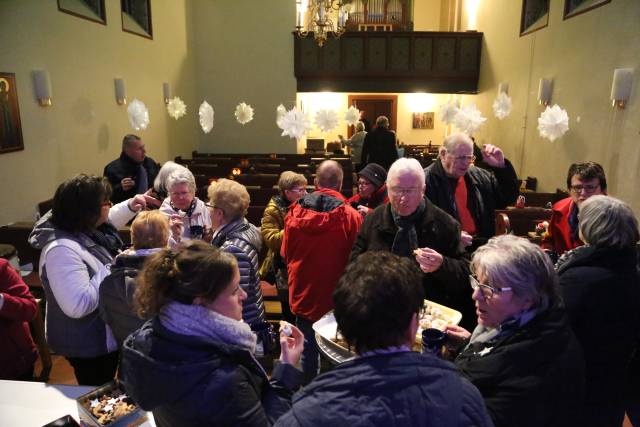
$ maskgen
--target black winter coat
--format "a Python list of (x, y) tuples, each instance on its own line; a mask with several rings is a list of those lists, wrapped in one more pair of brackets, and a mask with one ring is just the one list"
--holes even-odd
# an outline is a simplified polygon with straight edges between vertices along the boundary
[(584, 390), (584, 362), (581, 349), (571, 329), (565, 311), (556, 304), (527, 323), (512, 335), (482, 344), (478, 343), (468, 346), (456, 358), (455, 363), (464, 375), (477, 387), (484, 398), (489, 412), (496, 427), (554, 427), (581, 426), (580, 413), (583, 406)]
[[(477, 236), (472, 246), (475, 248), (485, 243), (487, 239), (495, 235), (495, 209), (505, 209), (508, 205), (513, 205), (519, 195), (519, 182), (514, 169), (509, 161), (505, 158), (505, 168), (493, 168), (489, 170), (473, 166), (469, 168), (464, 178), (466, 183), (468, 195), (468, 206), (471, 214), (475, 221), (477, 229)], [(426, 179), (426, 196), (437, 206), (459, 221), (459, 217), (455, 202), (455, 194), (440, 160), (438, 159), (425, 169)]]
[(391, 165), (398, 157), (398, 153), (396, 147), (396, 134), (383, 127), (377, 127), (372, 131), (367, 133), (364, 140), (362, 151), (362, 166), (371, 163), (377, 163), (383, 167), (388, 171)]
[(100, 285), (99, 292), (99, 310), (100, 316), (105, 323), (109, 325), (120, 348), (128, 335), (142, 326), (146, 320), (138, 317), (134, 311), (133, 295), (136, 288), (136, 279), (146, 257), (142, 256), (120, 254), (111, 268), (111, 274), (104, 279)]
[(285, 364), (275, 364), (271, 382), (249, 352), (238, 347), (204, 338), (177, 334), (166, 329), (156, 317), (128, 337), (124, 345), (121, 364), (121, 373), (128, 394), (145, 410), (152, 410), (157, 427), (242, 426), (268, 426), (290, 409), (293, 390), (299, 386), (302, 374), (292, 366)]
[(343, 363), (331, 371), (321, 375), (294, 396), (292, 410), (279, 419), (276, 425), (290, 427), (304, 426), (357, 427), (361, 426), (400, 427), (438, 427), (493, 426), (478, 390), (456, 372), (454, 366), (431, 355), (425, 355), (413, 352), (399, 353), (364, 357)]
[[(469, 263), (460, 244), (460, 226), (454, 219), (425, 198), (426, 207), (423, 216), (418, 222), (416, 229), (419, 248), (429, 247), (444, 256), (444, 261), (440, 269), (432, 273), (423, 273), (423, 284), (426, 298), (459, 311), (463, 314), (461, 325), (466, 328), (471, 330), (475, 327), (477, 320), (474, 303), (471, 298), (472, 292), (469, 282)], [(384, 204), (367, 215), (357, 237), (350, 256), (350, 262), (366, 251), (380, 250), (390, 251), (398, 229), (393, 220), (391, 209), (391, 204)]]
[(587, 406), (621, 405), (624, 397), (624, 390), (629, 372), (629, 365), (640, 336), (640, 278), (638, 274), (635, 249), (598, 248), (590, 246), (583, 246), (566, 253), (557, 264), (557, 271), (560, 279), (561, 291), (573, 330), (584, 350), (586, 364), (587, 394)]
[[(106, 165), (102, 174), (109, 180), (113, 191), (111, 197), (111, 201), (115, 204), (123, 201), (135, 196), (137, 190), (136, 186), (126, 191), (123, 190), (121, 183), (122, 179), (129, 177), (135, 180), (138, 173), (138, 168), (139, 164), (135, 162), (122, 152), (119, 158)], [(145, 157), (142, 164), (147, 173), (148, 188), (152, 188), (155, 179), (158, 173), (160, 168), (159, 164), (149, 157)]]

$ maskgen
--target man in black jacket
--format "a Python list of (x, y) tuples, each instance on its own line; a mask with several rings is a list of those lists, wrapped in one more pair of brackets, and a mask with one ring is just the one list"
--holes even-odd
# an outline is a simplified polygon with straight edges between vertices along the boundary
[(154, 160), (146, 156), (145, 146), (140, 137), (132, 134), (128, 134), (123, 138), (121, 154), (119, 158), (109, 163), (104, 169), (103, 175), (109, 180), (113, 190), (111, 200), (114, 203), (118, 203), (139, 194), (145, 193), (148, 189), (152, 187), (160, 167)]
[(366, 251), (390, 251), (397, 255), (415, 260), (423, 273), (422, 281), (426, 298), (460, 311), (463, 315), (461, 324), (465, 327), (474, 328), (476, 324), (475, 308), (472, 300), (469, 285), (469, 264), (460, 241), (460, 224), (424, 197), (424, 171), (416, 159), (403, 158), (396, 161), (391, 167), (387, 176), (387, 185), (390, 203), (379, 206), (366, 216), (350, 255), (351, 263)]
[(396, 146), (396, 137), (395, 133), (389, 130), (389, 119), (384, 116), (379, 116), (376, 121), (376, 128), (372, 131), (367, 133), (364, 140), (361, 157), (363, 167), (370, 163), (376, 163), (382, 166), (388, 171), (391, 165), (398, 157)]
[(471, 242), (471, 251), (483, 244), (495, 234), (495, 209), (502, 209), (514, 203), (519, 193), (519, 184), (516, 173), (509, 160), (505, 159), (501, 149), (488, 143), (482, 147), (482, 158), (487, 169), (476, 167), (473, 163), (475, 159), (473, 142), (467, 134), (457, 133), (446, 138), (437, 160), (425, 169), (426, 179), (426, 196), (437, 206), (458, 220), (463, 230), (463, 239), (467, 244)]

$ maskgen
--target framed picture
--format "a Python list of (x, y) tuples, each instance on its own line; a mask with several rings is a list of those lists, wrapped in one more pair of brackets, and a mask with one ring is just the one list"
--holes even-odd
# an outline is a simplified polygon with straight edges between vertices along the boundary
[(0, 153), (22, 150), (24, 149), (17, 95), (17, 90), (15, 80), (15, 74), (0, 72)]
[(580, 14), (586, 12), (590, 10), (604, 5), (610, 2), (612, 0), (565, 0), (563, 19), (567, 19)]
[(105, 9), (104, 0), (58, 0), (58, 10), (80, 18), (106, 25), (106, 11)]
[(520, 36), (526, 35), (543, 28), (548, 25), (549, 13), (549, 6), (550, 0), (523, 0), (522, 5)]
[(417, 112), (413, 114), (413, 129), (434, 129), (434, 112)]

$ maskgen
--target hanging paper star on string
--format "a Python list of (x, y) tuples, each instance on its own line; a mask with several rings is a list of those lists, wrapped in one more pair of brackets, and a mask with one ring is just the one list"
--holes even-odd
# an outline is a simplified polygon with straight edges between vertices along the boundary
[(149, 123), (149, 113), (147, 108), (143, 102), (135, 98), (129, 105), (127, 109), (129, 121), (134, 130), (138, 131), (146, 129)]
[(253, 120), (254, 111), (252, 107), (246, 103), (242, 102), (242, 103), (238, 104), (235, 110), (234, 114), (238, 122), (243, 125)]
[(176, 96), (170, 100), (167, 105), (167, 110), (169, 115), (176, 120), (182, 117), (186, 114), (186, 105), (180, 98)]
[(214, 111), (211, 105), (207, 101), (203, 101), (199, 108), (199, 122), (202, 129), (204, 133), (209, 133), (212, 129), (214, 125)]
[(543, 111), (538, 119), (538, 128), (540, 136), (548, 139), (552, 142), (556, 139), (564, 135), (569, 129), (568, 123), (569, 119), (567, 112), (556, 104), (551, 107), (547, 107), (544, 112)]
[(495, 117), (501, 120), (508, 116), (510, 114), (512, 106), (512, 101), (510, 97), (504, 92), (500, 92), (494, 101), (492, 105)]
[(328, 132), (337, 127), (339, 122), (337, 113), (333, 110), (326, 109), (322, 109), (316, 112), (315, 119), (315, 123), (318, 128), (323, 132)]
[(454, 124), (459, 130), (468, 134), (472, 134), (478, 130), (486, 120), (482, 115), (480, 111), (476, 108), (475, 104), (468, 104), (459, 109), (454, 119)]

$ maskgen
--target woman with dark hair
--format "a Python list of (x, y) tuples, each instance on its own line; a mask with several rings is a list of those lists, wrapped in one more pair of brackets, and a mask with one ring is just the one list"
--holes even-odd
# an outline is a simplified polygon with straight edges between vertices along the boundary
[(631, 376), (630, 366), (634, 353), (638, 351), (638, 339), (640, 335), (640, 278), (637, 267), (636, 246), (640, 238), (637, 219), (629, 205), (617, 199), (602, 195), (594, 195), (583, 202), (578, 215), (580, 240), (586, 244), (567, 252), (561, 257), (556, 266), (560, 281), (560, 289), (574, 331), (583, 348), (586, 362), (586, 379), (585, 426), (621, 426), (625, 411), (625, 387)]
[(581, 415), (584, 393), (584, 361), (580, 347), (572, 331), (558, 294), (558, 279), (550, 259), (541, 248), (525, 239), (510, 235), (503, 235), (491, 239), (474, 253), (471, 264), (473, 274), (469, 278), (479, 324), (472, 333), (458, 326), (449, 326), (447, 330), (449, 342), (463, 347), (455, 362), (462, 374), (478, 387), (496, 427), (542, 427), (582, 426)]
[(358, 172), (358, 192), (346, 201), (364, 216), (377, 207), (389, 201), (386, 184), (387, 172), (383, 167), (375, 163), (370, 163)]
[(117, 227), (124, 225), (146, 206), (145, 198), (142, 194), (113, 206), (110, 200), (111, 188), (107, 179), (81, 174), (61, 183), (54, 196), (53, 208), (37, 222), (29, 238), (29, 243), (34, 247), (42, 250), (39, 270), (47, 301), (46, 326), (48, 344), (57, 353), (66, 357), (72, 366), (78, 383), (84, 385), (100, 385), (114, 378), (118, 359), (117, 346), (111, 331), (98, 316), (98, 291), (101, 281), (109, 273), (106, 267), (120, 251), (122, 242), (117, 233)]
[(124, 345), (121, 372), (129, 394), (144, 410), (152, 410), (157, 426), (218, 426), (222, 425), (265, 426), (271, 424), (290, 407), (293, 390), (300, 384), (301, 372), (294, 368), (302, 353), (303, 339), (301, 332), (292, 325), (290, 338), (281, 332), (280, 341), (282, 351), (279, 364), (275, 366), (270, 380), (254, 356), (256, 337), (242, 319), (243, 303), (247, 295), (240, 286), (240, 274), (237, 261), (232, 255), (199, 241), (190, 241), (180, 246), (177, 252), (165, 249), (151, 256), (141, 271), (135, 296), (141, 316), (154, 316), (143, 327), (128, 337)]

